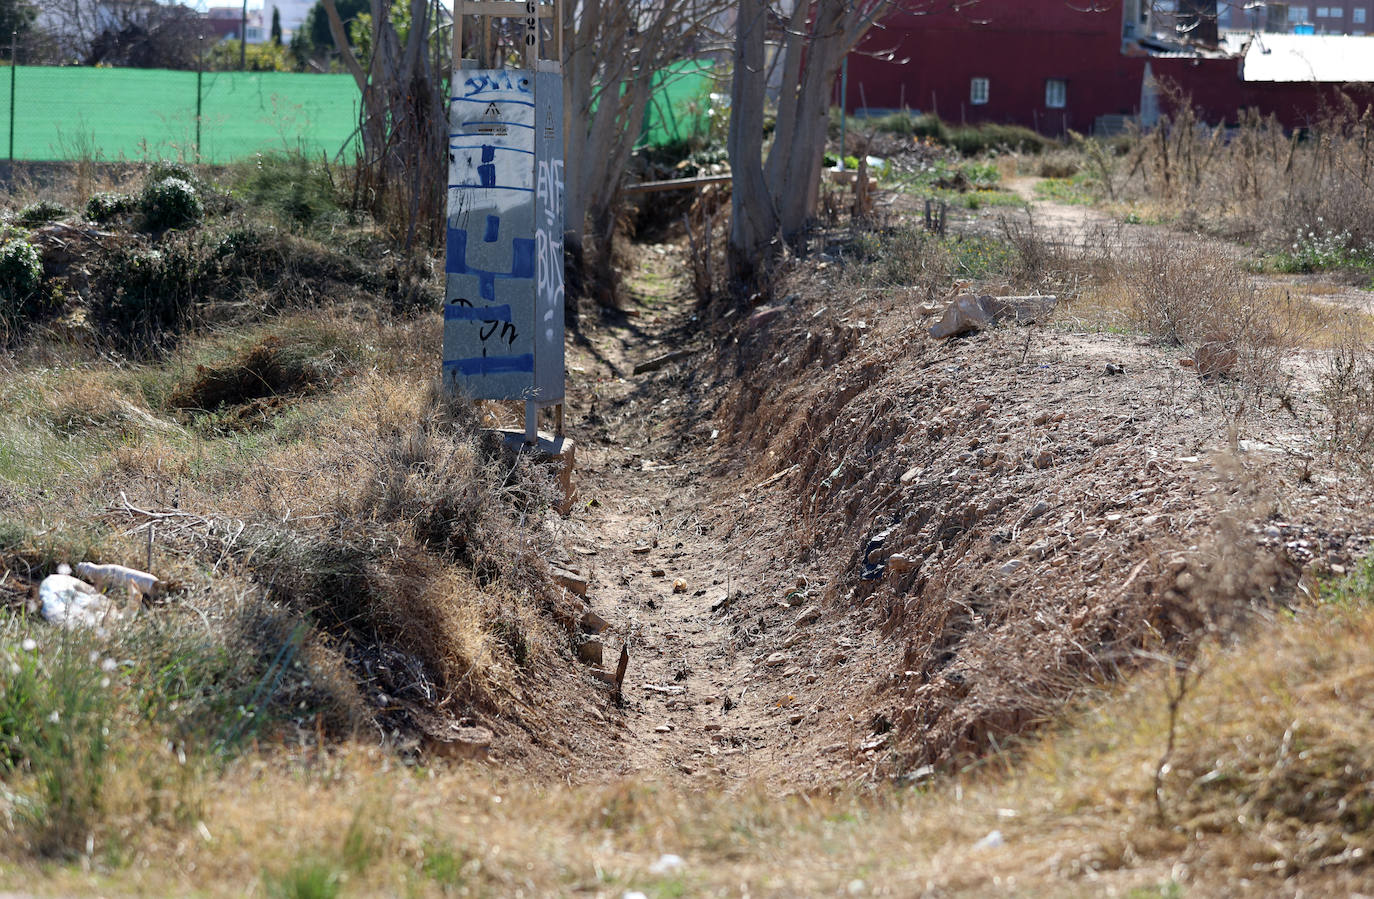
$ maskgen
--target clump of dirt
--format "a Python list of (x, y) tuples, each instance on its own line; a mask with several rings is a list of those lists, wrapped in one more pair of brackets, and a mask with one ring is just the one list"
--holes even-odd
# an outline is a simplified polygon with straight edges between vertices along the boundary
[(168, 405), (175, 409), (216, 413), (233, 407), (232, 420), (246, 424), (280, 410), (293, 399), (306, 396), (344, 376), (350, 367), (335, 354), (318, 354), (300, 343), (284, 341), (278, 336), (268, 336), (247, 347), (222, 364), (211, 366), (197, 364), (193, 377), (177, 386), (168, 399)]

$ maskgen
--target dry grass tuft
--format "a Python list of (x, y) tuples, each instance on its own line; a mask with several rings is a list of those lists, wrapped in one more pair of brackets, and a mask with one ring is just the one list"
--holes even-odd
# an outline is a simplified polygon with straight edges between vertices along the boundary
[[(101, 889), (145, 893), (203, 892), (216, 895), (328, 881), (351, 893), (589, 895), (826, 895), (842, 893), (984, 895), (1012, 888), (1029, 895), (1211, 895), (1232, 892), (1241, 877), (1258, 893), (1342, 894), (1357, 890), (1368, 871), (1374, 774), (1374, 618), (1364, 596), (1347, 605), (1306, 608), (1294, 618), (1267, 622), (1246, 646), (1209, 646), (1193, 663), (1198, 676), (1173, 715), (1174, 742), (1161, 783), (1165, 818), (1158, 817), (1152, 778), (1169, 741), (1171, 661), (1146, 669), (1129, 682), (1086, 695), (1078, 709), (1056, 717), (1041, 738), (978, 768), (911, 788), (885, 786), (783, 795), (763, 783), (685, 791), (633, 778), (609, 784), (536, 786), (472, 766), (398, 768), (390, 755), (356, 744), (298, 758), (287, 768), (275, 751), (244, 757), (187, 793), (187, 827), (133, 828), (123, 845), (121, 864), (92, 859)], [(80, 893), (94, 882), (79, 864), (37, 866), (12, 842), (4, 853), (16, 862), (0, 884)], [(120, 798), (126, 782), (111, 798), (130, 822), (141, 808)], [(680, 868), (654, 867), (665, 852), (684, 859)], [(977, 845), (996, 829), (1001, 845)], [(147, 747), (162, 762), (167, 752)]]

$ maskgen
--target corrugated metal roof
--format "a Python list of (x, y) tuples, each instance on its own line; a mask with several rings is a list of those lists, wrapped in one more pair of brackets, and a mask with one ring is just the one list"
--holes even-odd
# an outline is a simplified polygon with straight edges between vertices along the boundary
[(1374, 37), (1362, 36), (1300, 35), (1288, 34), (1260, 34), (1252, 36), (1226, 35), (1224, 46), (1240, 51), (1244, 41), (1249, 40), (1243, 63), (1243, 80), (1247, 82), (1318, 82), (1329, 83), (1374, 82)]

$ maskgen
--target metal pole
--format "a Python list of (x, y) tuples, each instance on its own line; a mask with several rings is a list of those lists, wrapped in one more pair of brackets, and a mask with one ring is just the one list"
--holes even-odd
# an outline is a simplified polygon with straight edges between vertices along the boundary
[(846, 141), (847, 131), (847, 116), (846, 112), (847, 102), (848, 67), (848, 56), (847, 53), (842, 63), (841, 100), (840, 104), (841, 118), (841, 140), (839, 158), (839, 166), (841, 172), (845, 170)]
[(11, 42), (11, 67), (9, 117), (8, 150), (11, 177), (13, 174), (13, 167), (15, 155), (14, 150), (15, 115), (16, 93), (17, 55), (17, 31), (12, 31)]
[(240, 36), (240, 71), (246, 71), (246, 49), (247, 41), (246, 37), (247, 17), (247, 0), (244, 0), (242, 8)]
[(200, 34), (196, 86), (195, 148), (195, 160), (198, 165), (201, 160), (202, 95), (202, 84), (204, 64), (203, 52), (204, 48), (204, 36)]

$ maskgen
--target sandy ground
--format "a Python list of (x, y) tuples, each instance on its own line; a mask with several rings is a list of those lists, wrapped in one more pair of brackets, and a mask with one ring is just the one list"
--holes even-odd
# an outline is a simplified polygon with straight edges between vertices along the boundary
[[(1013, 529), (1018, 539), (995, 550), (975, 539), (931, 556), (925, 574), (1007, 589), (995, 573), (1012, 558), (1037, 561), (1012, 588), (1044, 591), (1067, 616), (1088, 617), (1111, 605), (1112, 584), (1130, 586), (1141, 560), (1194, 544), (1219, 515), (1217, 454), (1235, 453), (1261, 504), (1246, 500), (1250, 531), (1293, 558), (1293, 565), (1345, 564), (1364, 547), (1365, 517), (1333, 476), (1313, 475), (1312, 397), (1296, 395), (1294, 408), (1248, 416), (1243, 434), (1228, 426), (1228, 407), (1170, 352), (1136, 338), (1068, 330), (1022, 329), (940, 346), (917, 332), (909, 311), (881, 297), (839, 319), (823, 302), (836, 286), (817, 277), (813, 297), (755, 340), (761, 353), (791, 353), (813, 314), (840, 327), (861, 314), (866, 320), (848, 364), (874, 359), (893, 372), (892, 345), (911, 369), (884, 381), (898, 418), (955, 418), (949, 432), (972, 444), (1000, 441), (1028, 457), (1053, 446), (1057, 464), (1013, 467), (1011, 476), (958, 485), (961, 457), (945, 448), (900, 441), (831, 501), (860, 514), (818, 513), (806, 527), (829, 529), (820, 549), (804, 527), (797, 497), (818, 490), (805, 459), (768, 458), (771, 435), (742, 436), (721, 418), (721, 402), (739, 388), (729, 371), (704, 369), (720, 352), (719, 336), (696, 320), (688, 299), (674, 291), (683, 267), (678, 248), (667, 245), (646, 250), (635, 278), (640, 301), (576, 343), (569, 357), (570, 428), (578, 440), (578, 506), (564, 526), (565, 564), (587, 575), (591, 607), (610, 622), (603, 663), (613, 671), (623, 645), (629, 656), (623, 707), (606, 709), (612, 727), (610, 757), (583, 767), (590, 779), (630, 773), (717, 784), (759, 779), (784, 785), (816, 785), (863, 779), (879, 772), (893, 747), (883, 735), (891, 720), (922, 701), (902, 670), (900, 648), (885, 636), (874, 604), (905, 602), (913, 581), (857, 588), (866, 520), (879, 520), (878, 496), (914, 463), (929, 469), (934, 492), (997, 507), (975, 530)], [(1036, 201), (1033, 221), (1054, 239), (1084, 239), (1110, 228), (1127, 246), (1168, 236), (1158, 227), (1117, 224), (1092, 209)], [(650, 374), (633, 375), (633, 364), (685, 345), (695, 355)], [(988, 414), (950, 415), (975, 396), (986, 398)], [(1340, 288), (1331, 301), (1367, 302), (1366, 296)], [(1053, 511), (1022, 522), (1027, 510), (1044, 500)], [(848, 415), (867, 397), (856, 389), (859, 400), (825, 414)], [(842, 360), (829, 373), (841, 379), (851, 374)], [(1105, 375), (1108, 365), (1124, 366), (1127, 377)], [(1066, 414), (1042, 428), (1038, 418)], [(1015, 185), (1033, 198), (1033, 184)]]

